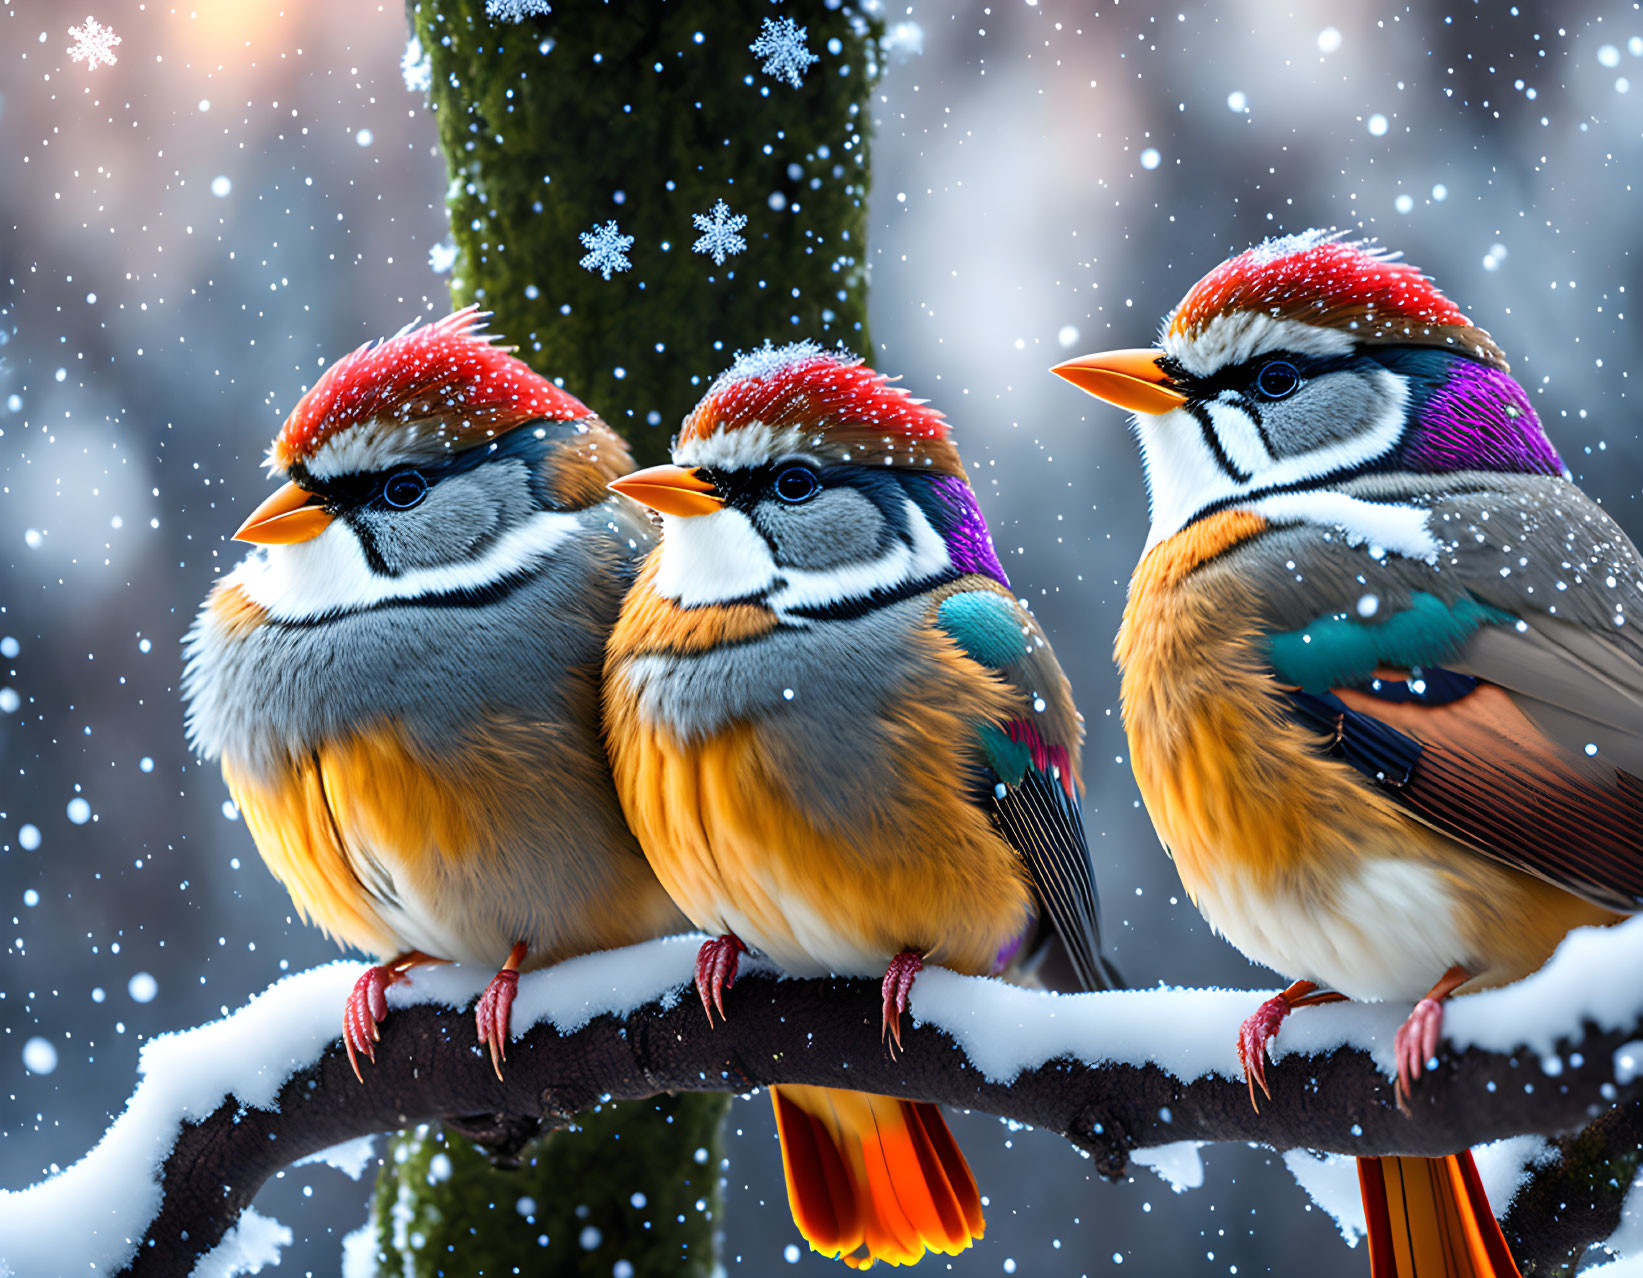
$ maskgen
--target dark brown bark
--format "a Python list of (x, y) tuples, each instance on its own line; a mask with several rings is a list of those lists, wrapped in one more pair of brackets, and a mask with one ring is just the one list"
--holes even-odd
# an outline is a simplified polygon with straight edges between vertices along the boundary
[(601, 1103), (673, 1092), (740, 1092), (775, 1082), (840, 1084), (993, 1113), (1054, 1132), (1089, 1151), (1103, 1176), (1121, 1176), (1133, 1149), (1184, 1140), (1251, 1141), (1356, 1154), (1437, 1154), (1525, 1132), (1554, 1135), (1598, 1125), (1565, 1145), (1570, 1157), (1551, 1165), (1520, 1196), (1507, 1222), (1525, 1264), (1550, 1263), (1614, 1228), (1619, 1191), (1592, 1184), (1600, 1165), (1614, 1177), (1614, 1156), (1636, 1146), (1643, 1077), (1616, 1086), (1612, 1066), (1614, 1049), (1643, 1035), (1643, 1023), (1605, 1031), (1588, 1024), (1578, 1041), (1560, 1042), (1561, 1073), (1546, 1075), (1539, 1054), (1441, 1050), (1438, 1067), (1419, 1081), (1411, 1115), (1397, 1110), (1388, 1081), (1365, 1052), (1343, 1047), (1317, 1057), (1288, 1053), (1268, 1069), (1273, 1098), (1255, 1113), (1242, 1082), (1211, 1076), (1183, 1082), (1159, 1067), (1057, 1059), (1004, 1082), (985, 1079), (944, 1031), (928, 1026), (904, 1027), (904, 1052), (892, 1060), (880, 1041), (878, 984), (859, 980), (782, 980), (752, 971), (737, 981), (727, 1023), (710, 1028), (688, 989), (617, 1018), (604, 1014), (570, 1035), (540, 1023), (510, 1046), (506, 1081), (498, 1082), (483, 1055), (468, 1047), (472, 1014), (421, 1005), (392, 1012), (364, 1087), (354, 1079), (340, 1045), (286, 1082), (273, 1109), (248, 1109), (231, 1102), (183, 1132), (164, 1168), (165, 1198), (129, 1273), (175, 1274), (216, 1243), (273, 1172), (310, 1153), (361, 1135), (459, 1113), (467, 1130), (509, 1129), (495, 1114), (561, 1120)]

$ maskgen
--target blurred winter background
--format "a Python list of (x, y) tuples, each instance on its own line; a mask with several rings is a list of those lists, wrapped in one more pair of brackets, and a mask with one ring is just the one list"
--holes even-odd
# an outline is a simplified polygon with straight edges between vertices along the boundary
[[(335, 957), (332, 945), (292, 918), (214, 773), (187, 756), (178, 697), (179, 640), (212, 579), (240, 556), (226, 537), (268, 489), (258, 462), (286, 412), (325, 364), (364, 340), (448, 308), (441, 266), (444, 173), (422, 97), (401, 76), (407, 24), (399, 4), (210, 0), (179, 6), (96, 0), (96, 20), (120, 37), (114, 66), (70, 60), (72, 14), (54, 0), (5, 0), (0, 19), (0, 801), (0, 1185), (17, 1188), (84, 1153), (125, 1101), (145, 1037), (212, 1018), (280, 976)], [(1271, 987), (1276, 981), (1212, 937), (1184, 898), (1137, 802), (1117, 718), (1109, 647), (1145, 524), (1145, 494), (1122, 420), (1045, 372), (1067, 354), (1147, 342), (1160, 316), (1206, 268), (1265, 235), (1317, 225), (1349, 226), (1403, 250), (1502, 342), (1575, 476), (1638, 536), (1643, 455), (1629, 389), (1643, 230), (1643, 14), (1623, 3), (1381, 5), (997, 0), (990, 6), (887, 8), (897, 45), (874, 108), (872, 240), (874, 361), (952, 415), (1008, 570), (1048, 627), (1089, 720), (1087, 813), (1114, 954), (1132, 981)], [(1296, 1273), (1363, 1265), (1267, 1150), (1207, 1149), (1203, 1185), (1179, 1196), (1146, 1169), (1114, 1187), (1058, 1139), (963, 1115), (954, 1123), (992, 1203), (986, 1242), (946, 1267), (959, 1274)], [(734, 1110), (724, 1259), (731, 1274), (827, 1268), (792, 1245), (768, 1111), (762, 1098)], [(335, 1273), (341, 1236), (362, 1221), (368, 1185), (310, 1165), (269, 1184), (258, 1205), (295, 1231), (285, 1270)]]

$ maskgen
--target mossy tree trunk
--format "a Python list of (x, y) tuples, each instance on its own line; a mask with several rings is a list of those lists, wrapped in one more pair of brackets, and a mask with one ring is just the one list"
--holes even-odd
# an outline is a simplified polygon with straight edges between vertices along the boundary
[[(519, 19), (487, 16), (485, 0), (421, 0), (407, 6), (413, 32), (431, 63), (430, 99), (450, 177), (446, 196), (456, 253), (450, 286), (455, 304), (480, 303), (524, 359), (587, 402), (628, 438), (642, 464), (663, 459), (678, 422), (736, 350), (805, 338), (868, 352), (865, 246), (870, 92), (879, 72), (879, 22), (823, 0), (774, 8), (768, 0), (688, 0), (610, 5), (577, 0)], [(525, 1148), (513, 1167), (500, 1169), (461, 1136), (424, 1128), (396, 1136), (378, 1180), (371, 1220), (380, 1274), (534, 1273), (706, 1278), (714, 1271), (721, 1214), (722, 1125), (728, 1097), (690, 1095), (604, 1108)], [(804, 28), (796, 85), (751, 50), (769, 21)], [(584, 266), (590, 236), (614, 221), (628, 268)], [(699, 216), (728, 230), (722, 262), (697, 249)], [(504, 13), (548, 7), (532, 0), (491, 0)]]
[[(880, 25), (847, 7), (812, 2), (774, 7), (769, 0), (696, 0), (611, 4), (577, 0), (518, 22), (487, 18), (485, 0), (421, 0), (410, 9), (415, 33), (432, 64), (430, 97), (449, 171), (447, 198), (456, 253), (451, 286), (456, 300), (480, 302), (533, 365), (564, 383), (628, 436), (642, 462), (660, 461), (679, 420), (737, 348), (807, 338), (868, 352), (865, 249), (870, 91), (878, 75)], [(765, 58), (751, 51), (770, 20), (803, 28), (805, 53), (817, 59), (791, 79), (764, 72)], [(587, 270), (582, 236), (613, 222), (628, 244), (626, 270)], [(694, 247), (719, 201), (736, 218), (745, 248), (718, 261)], [(492, 0), (494, 8), (547, 8), (540, 0)]]

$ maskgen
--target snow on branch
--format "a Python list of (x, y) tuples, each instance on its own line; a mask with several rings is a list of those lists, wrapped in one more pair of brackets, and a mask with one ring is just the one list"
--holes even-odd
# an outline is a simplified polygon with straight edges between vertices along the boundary
[(363, 1087), (353, 1077), (338, 1038), (341, 1009), (359, 965), (339, 962), (283, 980), (224, 1020), (147, 1043), (134, 1097), (98, 1145), (77, 1163), (36, 1187), (0, 1194), (0, 1272), (186, 1273), (231, 1231), (266, 1178), (299, 1159), (365, 1134), (456, 1115), (463, 1131), (518, 1131), (521, 1116), (555, 1123), (608, 1099), (638, 1099), (669, 1091), (744, 1091), (777, 1082), (844, 1085), (988, 1112), (1058, 1133), (1090, 1153), (1104, 1176), (1121, 1175), (1132, 1151), (1185, 1141), (1243, 1141), (1356, 1154), (1435, 1154), (1519, 1134), (1570, 1132), (1643, 1093), (1643, 921), (1573, 934), (1545, 970), (1517, 986), (1456, 1001), (1438, 1067), (1418, 1082), (1411, 1116), (1394, 1107), (1387, 1071), (1401, 1006), (1332, 1005), (1302, 1010), (1285, 1023), (1260, 1114), (1252, 1111), (1233, 1051), (1236, 1027), (1264, 996), (1250, 991), (1143, 990), (1061, 997), (927, 968), (915, 984), (903, 1053), (892, 1060), (880, 1041), (877, 981), (784, 979), (752, 959), (726, 999), (727, 1023), (709, 1028), (690, 983), (698, 937), (673, 938), (575, 960), (521, 979), (504, 1082), (476, 1047), (470, 1007), (488, 975), (459, 968), (424, 969), (389, 993), (391, 1012)]

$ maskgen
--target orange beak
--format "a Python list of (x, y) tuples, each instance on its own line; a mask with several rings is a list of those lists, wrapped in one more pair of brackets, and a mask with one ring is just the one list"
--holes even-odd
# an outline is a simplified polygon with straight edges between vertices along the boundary
[(1188, 398), (1157, 365), (1164, 352), (1151, 348), (1117, 350), (1080, 357), (1055, 366), (1051, 371), (1088, 393), (1122, 408), (1141, 414), (1162, 414), (1182, 405)]
[(295, 544), (317, 537), (332, 521), (333, 515), (320, 505), (320, 497), (292, 483), (286, 483), (255, 509), (234, 534), (234, 539), (259, 544)]
[(634, 472), (610, 482), (608, 487), (661, 513), (687, 517), (714, 513), (723, 507), (723, 500), (712, 483), (702, 478), (699, 469), (688, 469), (672, 465), (658, 465)]

